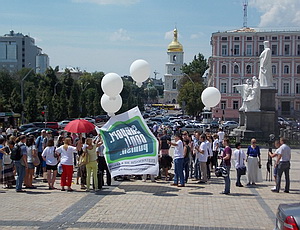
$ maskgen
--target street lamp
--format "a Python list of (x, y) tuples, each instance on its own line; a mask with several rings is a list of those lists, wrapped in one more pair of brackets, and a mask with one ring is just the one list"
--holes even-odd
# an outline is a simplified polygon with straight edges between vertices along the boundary
[(27, 73), (21, 80), (21, 101), (22, 107), (21, 120), (21, 124), (24, 124), (24, 81), (29, 75), (32, 71), (36, 69), (40, 69), (40, 67), (35, 67), (37, 68), (31, 68)]

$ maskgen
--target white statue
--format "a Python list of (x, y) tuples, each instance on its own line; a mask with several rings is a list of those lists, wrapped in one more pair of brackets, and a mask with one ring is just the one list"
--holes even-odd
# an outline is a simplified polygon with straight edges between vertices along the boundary
[(269, 41), (264, 41), (264, 50), (261, 54), (259, 58), (260, 58), (260, 69), (259, 73), (260, 85), (262, 87), (272, 87), (273, 85), (272, 67), (271, 62), (271, 51), (269, 47)]
[(232, 86), (234, 87), (241, 93), (242, 97), (242, 105), (240, 109), (238, 110), (247, 112), (252, 111), (259, 111), (260, 107), (260, 84), (255, 75), (252, 79), (253, 81), (253, 85), (251, 84), (251, 80), (249, 79), (246, 80), (246, 84), (240, 85), (236, 85)]
[(259, 111), (260, 109), (260, 84), (256, 76), (253, 76), (253, 86), (251, 87), (250, 92), (248, 96), (244, 102), (245, 104), (245, 112), (254, 111)]

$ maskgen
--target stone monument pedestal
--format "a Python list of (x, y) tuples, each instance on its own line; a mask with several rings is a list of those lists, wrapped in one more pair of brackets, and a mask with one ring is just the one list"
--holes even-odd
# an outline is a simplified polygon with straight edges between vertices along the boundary
[(248, 140), (254, 138), (265, 141), (269, 140), (269, 134), (275, 134), (275, 136), (278, 136), (278, 116), (277, 112), (275, 108), (275, 94), (277, 91), (276, 89), (271, 87), (265, 88), (261, 87), (261, 95), (260, 99), (261, 105), (259, 111), (249, 111), (247, 112), (243, 111), (239, 111), (239, 127), (233, 130), (235, 136), (241, 137)]

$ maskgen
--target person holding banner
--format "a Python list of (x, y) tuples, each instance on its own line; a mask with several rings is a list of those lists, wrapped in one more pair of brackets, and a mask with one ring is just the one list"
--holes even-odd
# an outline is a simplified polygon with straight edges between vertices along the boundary
[[(175, 143), (170, 141), (168, 141), (169, 144), (173, 146), (175, 146), (174, 155), (174, 164), (175, 170), (174, 168), (175, 174), (174, 179), (174, 183), (170, 184), (173, 186), (184, 187), (185, 185), (184, 172), (183, 174), (184, 166), (184, 148), (183, 143), (181, 139), (181, 135), (180, 133), (176, 133), (175, 136)], [(180, 184), (178, 184), (178, 182), (180, 179)]]

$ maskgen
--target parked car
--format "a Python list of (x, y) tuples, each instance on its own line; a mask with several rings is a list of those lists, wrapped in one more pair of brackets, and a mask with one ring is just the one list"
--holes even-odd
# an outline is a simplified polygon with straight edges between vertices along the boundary
[(289, 126), (289, 122), (285, 119), (282, 117), (278, 117), (278, 123), (281, 128), (287, 128), (285, 127)]
[(142, 115), (144, 119), (146, 119), (150, 117), (149, 113), (145, 113)]
[(280, 204), (278, 207), (276, 217), (276, 225), (274, 229), (277, 230), (286, 230), (284, 229), (299, 230), (300, 228), (300, 203), (294, 203), (290, 204)]
[(68, 123), (71, 121), (69, 120), (65, 120), (58, 122), (58, 124), (60, 129), (61, 129), (65, 128)]
[(58, 122), (45, 122), (46, 126), (45, 124), (46, 128), (59, 129), (59, 127)]
[(210, 127), (212, 129), (218, 129), (219, 128), (219, 124), (218, 121), (214, 120), (212, 122), (211, 120)]
[(86, 118), (82, 118), (92, 123), (93, 124), (97, 123), (94, 121), (96, 120), (90, 117), (84, 117)]
[(99, 115), (94, 118), (96, 122), (97, 123), (101, 122), (105, 122), (109, 120), (109, 116), (107, 115)]
[(191, 134), (195, 131), (202, 131), (200, 132), (205, 131), (205, 129), (203, 130), (203, 127), (201, 127), (197, 125), (192, 124), (188, 124), (184, 126), (180, 129), (182, 131), (180, 132), (186, 131), (190, 134)]
[(156, 112), (153, 111), (149, 113), (150, 118), (151, 117), (155, 117), (157, 115)]
[(226, 121), (222, 124), (222, 128), (225, 129), (226, 129), (230, 130), (238, 127), (240, 125), (235, 121)]
[(53, 136), (57, 136), (59, 135), (57, 130), (49, 128), (38, 128), (36, 129), (26, 133), (26, 136), (28, 136), (32, 135), (36, 137), (38, 137), (41, 133), (42, 130), (51, 131), (51, 133)]
[(29, 128), (36, 127), (33, 123), (28, 123), (30, 124), (25, 124), (20, 126), (19, 129), (20, 132), (22, 132)]
[(33, 122), (33, 124), (37, 127), (41, 128), (45, 128), (46, 127), (44, 122)]
[(27, 135), (27, 133), (35, 131), (37, 128), (38, 130), (38, 127), (34, 127), (36, 126), (29, 128), (24, 131), (20, 132), (21, 135)]

